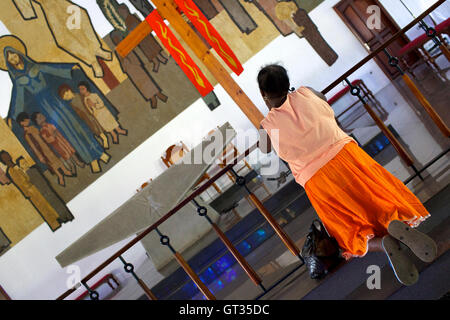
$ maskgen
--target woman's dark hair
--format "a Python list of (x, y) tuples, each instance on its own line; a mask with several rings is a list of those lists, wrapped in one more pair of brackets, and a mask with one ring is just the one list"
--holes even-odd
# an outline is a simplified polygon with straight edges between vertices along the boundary
[(281, 96), (288, 93), (290, 85), (289, 77), (285, 68), (279, 65), (273, 64), (265, 66), (261, 69), (259, 73), (257, 78), (260, 90), (275, 97)]

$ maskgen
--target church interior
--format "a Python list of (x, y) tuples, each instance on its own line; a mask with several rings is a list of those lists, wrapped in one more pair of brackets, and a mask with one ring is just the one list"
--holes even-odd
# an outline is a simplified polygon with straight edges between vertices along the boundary
[[(0, 300), (448, 300), (450, 289), (450, 153), (450, 0), (6, 0), (0, 7)], [(409, 284), (401, 279), (385, 244), (379, 252), (368, 250), (374, 234), (362, 240), (365, 253), (347, 258), (343, 253), (344, 236), (333, 234), (337, 217), (325, 217), (328, 206), (350, 216), (338, 203), (341, 190), (317, 179), (344, 149), (325, 149), (315, 155), (312, 149), (320, 149), (306, 137), (330, 133), (313, 121), (310, 130), (306, 121), (282, 111), (295, 101), (314, 101), (316, 109), (304, 116), (327, 118), (336, 129), (331, 133), (352, 141), (378, 176), (366, 176), (373, 188), (363, 195), (369, 205), (383, 199), (386, 210), (408, 215), (394, 205), (402, 192), (411, 196), (405, 208), (430, 214), (419, 216), (416, 231), (436, 243), (433, 261), (426, 261), (402, 245), (405, 256), (414, 266), (416, 280)], [(269, 97), (260, 80), (263, 70), (275, 64), (288, 72), (289, 92), (277, 106), (270, 106), (279, 96)], [(266, 130), (276, 117), (298, 121), (301, 135), (285, 134), (283, 124), (275, 134)], [(336, 242), (337, 254), (320, 256), (313, 244), (318, 236), (313, 229)], [(396, 189), (392, 195), (384, 194), (378, 181), (383, 174)], [(309, 163), (322, 163), (305, 179)], [(370, 211), (379, 221), (384, 214), (374, 208)], [(325, 271), (312, 275), (319, 262)], [(273, 150), (262, 148), (269, 138)], [(318, 193), (328, 195), (322, 204)], [(351, 237), (353, 230), (340, 230)]]

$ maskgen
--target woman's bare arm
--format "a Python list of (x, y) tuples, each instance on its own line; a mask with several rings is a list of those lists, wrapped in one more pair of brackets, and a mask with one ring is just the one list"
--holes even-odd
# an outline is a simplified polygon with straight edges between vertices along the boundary
[(259, 143), (258, 145), (260, 150), (265, 154), (271, 153), (272, 151), (272, 146), (270, 138), (264, 128), (260, 124), (259, 137)]

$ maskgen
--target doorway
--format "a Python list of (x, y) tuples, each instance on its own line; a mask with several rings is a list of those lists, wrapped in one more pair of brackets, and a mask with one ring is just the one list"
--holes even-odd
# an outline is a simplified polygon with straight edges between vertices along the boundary
[[(369, 53), (374, 51), (401, 29), (392, 18), (378, 0), (343, 0), (334, 6), (334, 9), (347, 26), (355, 35)], [(376, 62), (387, 76), (392, 80), (398, 77), (400, 73), (397, 69), (390, 66), (386, 55), (382, 52), (375, 57)], [(374, 12), (367, 9), (373, 5), (380, 7), (380, 28), (369, 28), (367, 22)], [(404, 34), (395, 41), (387, 47), (387, 48), (392, 55), (396, 56), (400, 49), (410, 41)], [(402, 57), (408, 65), (412, 65), (420, 59), (420, 56), (414, 51)]]

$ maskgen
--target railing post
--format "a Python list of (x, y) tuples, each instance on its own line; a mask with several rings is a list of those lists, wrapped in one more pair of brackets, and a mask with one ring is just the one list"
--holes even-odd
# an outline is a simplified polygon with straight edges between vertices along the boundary
[(89, 293), (90, 299), (95, 301), (98, 300), (99, 300), (99, 293), (97, 291), (93, 290), (89, 287), (85, 281), (81, 281), (82, 285), (86, 288)]
[(251, 201), (264, 217), (274, 230), (281, 239), (286, 246), (291, 252), (292, 254), (300, 259), (303, 264), (304, 260), (301, 256), (300, 251), (293, 240), (288, 236), (276, 221), (270, 213), (264, 206), (260, 200), (256, 197), (246, 185), (246, 181), (244, 177), (238, 175), (232, 167), (230, 170), (236, 178), (236, 184), (242, 187), (244, 187), (248, 194)]
[(425, 32), (428, 37), (432, 39), (434, 43), (438, 46), (449, 62), (450, 60), (450, 53), (445, 43), (438, 38), (436, 30), (432, 27), (428, 26), (424, 20), (423, 19), (419, 21), (419, 25)]
[(197, 209), (199, 216), (204, 217), (211, 225), (217, 234), (228, 250), (234, 257), (247, 274), (251, 280), (265, 292), (266, 290), (262, 284), (262, 280), (259, 276), (245, 259), (235, 247), (225, 234), (221, 230), (218, 225), (213, 222), (208, 215), (207, 208), (201, 205), (193, 198), (193, 202)]
[(401, 74), (403, 80), (412, 92), (417, 99), (421, 104), (441, 131), (445, 137), (450, 137), (450, 130), (425, 97), (409, 76), (405, 73), (399, 65), (399, 59), (391, 55), (385, 47), (384, 52), (389, 60), (389, 65), (397, 69)]
[(175, 250), (170, 243), (170, 240), (168, 236), (164, 235), (160, 232), (158, 228), (155, 229), (160, 237), (160, 241), (162, 245), (167, 246), (172, 252), (177, 261), (180, 265), (193, 281), (199, 289), (208, 300), (216, 300), (215, 296), (213, 295), (207, 287), (200, 279), (198, 276), (182, 256), (182, 255)]
[(134, 271), (134, 267), (132, 263), (127, 263), (122, 256), (119, 256), (119, 258), (122, 262), (124, 264), (124, 268), (125, 272), (129, 273), (133, 276), (140, 286), (144, 291), (147, 297), (151, 300), (157, 300), (157, 297), (153, 294), (149, 288), (142, 279), (140, 279)]
[(363, 105), (366, 110), (375, 122), (380, 129), (381, 129), (383, 133), (388, 139), (396, 150), (399, 155), (407, 165), (411, 167), (418, 175), (422, 180), (424, 180), (414, 165), (414, 162), (412, 158), (400, 143), (389, 129), (373, 110), (361, 95), (361, 89), (358, 87), (353, 85), (347, 78), (345, 81), (351, 89), (350, 92), (353, 96), (357, 97)]

